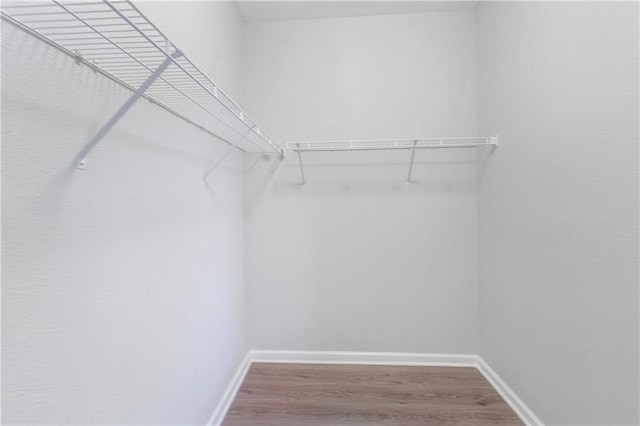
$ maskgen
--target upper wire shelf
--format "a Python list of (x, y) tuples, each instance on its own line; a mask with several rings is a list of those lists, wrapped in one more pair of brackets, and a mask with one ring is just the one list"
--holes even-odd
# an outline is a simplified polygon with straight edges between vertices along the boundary
[(411, 153), (407, 177), (407, 183), (412, 183), (412, 174), (416, 151), (426, 149), (464, 149), (489, 147), (493, 151), (498, 145), (498, 136), (489, 137), (460, 137), (438, 138), (397, 139), (379, 140), (349, 140), (335, 141), (291, 142), (286, 144), (287, 149), (297, 153), (302, 184), (307, 183), (304, 171), (303, 152), (338, 152), (361, 151), (382, 151), (395, 150), (410, 151)]
[[(132, 98), (105, 126), (105, 134), (139, 97), (143, 97), (221, 140), (244, 152), (284, 154), (282, 148), (254, 121), (172, 42), (129, 0), (106, 0), (72, 1), (49, 0), (32, 2), (20, 1), (3, 1), (2, 6), (2, 18), (75, 58), (76, 62), (87, 64), (97, 71), (134, 91)], [(81, 153), (78, 159), (82, 160), (104, 134), (99, 133)]]
[(317, 141), (309, 142), (291, 142), (287, 143), (287, 149), (297, 152), (347, 151), (380, 150), (403, 150), (426, 149), (449, 148), (474, 148), (486, 146), (493, 147), (497, 146), (497, 137), (458, 137), (454, 138), (428, 138), (406, 139), (370, 140)]

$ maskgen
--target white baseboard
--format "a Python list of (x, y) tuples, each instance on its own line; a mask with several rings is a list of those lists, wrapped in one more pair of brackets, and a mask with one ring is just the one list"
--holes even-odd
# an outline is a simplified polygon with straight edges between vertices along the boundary
[(366, 352), (326, 351), (285, 351), (258, 350), (252, 351), (251, 362), (290, 363), (326, 364), (384, 365), (427, 366), (477, 366), (478, 357), (474, 355), (446, 354), (406, 353)]
[(375, 365), (419, 366), (472, 367), (477, 368), (527, 426), (542, 426), (544, 425), (504, 382), (478, 355), (460, 354), (401, 353), (385, 352), (307, 351), (259, 350), (253, 350), (248, 352), (245, 358), (238, 368), (216, 409), (209, 420), (208, 425), (219, 426), (223, 420), (252, 362), (279, 363), (336, 364)]
[(236, 371), (209, 420), (206, 425), (219, 426), (222, 422), (236, 395), (247, 373), (251, 364), (251, 351), (249, 351), (238, 367)]
[(478, 357), (478, 363), (477, 368), (508, 404), (526, 425), (531, 426), (544, 426), (542, 422), (528, 407), (498, 375), (482, 358)]

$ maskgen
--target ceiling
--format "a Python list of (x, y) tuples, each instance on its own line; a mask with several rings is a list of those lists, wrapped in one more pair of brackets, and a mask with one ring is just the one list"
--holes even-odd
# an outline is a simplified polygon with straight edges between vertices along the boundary
[(477, 1), (460, 1), (450, 0), (448, 1), (235, 1), (237, 8), (242, 18), (246, 22), (272, 21), (306, 19), (314, 19), (395, 14), (419, 13), (433, 11), (467, 9), (477, 7)]

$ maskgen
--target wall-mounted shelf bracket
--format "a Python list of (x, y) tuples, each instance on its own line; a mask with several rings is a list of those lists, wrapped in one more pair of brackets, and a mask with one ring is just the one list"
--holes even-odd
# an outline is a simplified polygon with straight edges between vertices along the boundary
[(411, 158), (408, 173), (407, 179), (407, 183), (411, 183), (411, 178), (415, 156), (416, 148), (417, 144), (418, 140), (414, 141), (413, 148), (411, 152)]
[(494, 136), (490, 137), (490, 141), (492, 153), (499, 145), (499, 135)]
[(176, 58), (182, 57), (182, 52), (178, 50), (173, 53), (164, 60), (158, 67), (107, 122), (96, 134), (82, 150), (77, 157), (77, 168), (83, 170), (86, 166), (86, 157), (100, 141), (113, 127), (128, 111), (135, 103), (138, 99), (142, 97), (152, 84), (154, 83)]
[(307, 183), (306, 182), (303, 165), (302, 154), (300, 149), (300, 144), (298, 144), (298, 149), (296, 150), (299, 162), (299, 165), (302, 183), (300, 184), (304, 185)]

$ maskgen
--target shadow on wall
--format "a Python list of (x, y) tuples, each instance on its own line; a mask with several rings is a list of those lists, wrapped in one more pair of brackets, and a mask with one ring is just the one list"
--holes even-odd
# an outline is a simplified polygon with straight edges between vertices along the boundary
[(263, 153), (259, 154), (245, 154), (245, 167), (244, 172), (245, 178), (244, 183), (245, 211), (250, 212), (257, 201), (264, 192), (272, 180), (283, 161), (283, 157), (276, 153)]
[(283, 158), (277, 153), (243, 153), (234, 150), (215, 156), (210, 163), (204, 170), (203, 179), (208, 192), (214, 202), (218, 204), (216, 193), (220, 191), (220, 184), (218, 181), (221, 174), (226, 174), (231, 173), (244, 177), (244, 206), (246, 210), (250, 210), (253, 205), (264, 191), (278, 168), (282, 162)]

